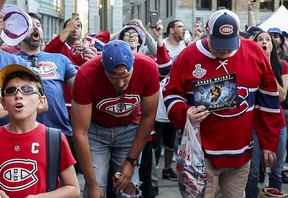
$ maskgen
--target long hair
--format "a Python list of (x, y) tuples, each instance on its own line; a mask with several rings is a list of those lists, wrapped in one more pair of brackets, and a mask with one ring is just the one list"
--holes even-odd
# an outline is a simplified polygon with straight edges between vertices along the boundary
[[(281, 78), (282, 72), (282, 63), (281, 65), (280, 60), (277, 51), (277, 47), (275, 41), (274, 42), (273, 38), (270, 33), (268, 33), (271, 39), (272, 45), (272, 50), (270, 54), (270, 63), (272, 67), (274, 74), (278, 83), (282, 86), (283, 85), (282, 76)], [(257, 42), (258, 36), (262, 33), (264, 33), (264, 31), (261, 31), (256, 34), (254, 38), (254, 41)]]

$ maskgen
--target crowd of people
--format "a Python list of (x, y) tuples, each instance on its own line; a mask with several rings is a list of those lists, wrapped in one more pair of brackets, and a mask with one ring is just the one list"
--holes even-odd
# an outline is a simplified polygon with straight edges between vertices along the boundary
[[(162, 178), (192, 186), (192, 177), (197, 179), (197, 175), (187, 162), (185, 169), (176, 169), (173, 162), (173, 156), (177, 156), (177, 145), (181, 144), (181, 137), (187, 121), (200, 133), (199, 137), (204, 155), (205, 178), (204, 187), (195, 197), (214, 198), (220, 196), (224, 198), (256, 198), (261, 191), (257, 187), (267, 167), (271, 167), (269, 174), (268, 193), (281, 194), (283, 181), (288, 181), (284, 169), (287, 147), (287, 134), (285, 110), (288, 104), (287, 98), (288, 82), (288, 34), (275, 26), (265, 32), (256, 26), (249, 26), (245, 32), (240, 32), (240, 20), (234, 12), (226, 9), (221, 9), (212, 13), (204, 27), (198, 20), (190, 33), (182, 20), (173, 20), (169, 22), (165, 32), (161, 20), (154, 26), (145, 27), (140, 19), (133, 19), (118, 32), (112, 34), (108, 32), (88, 33), (82, 37), (82, 24), (78, 15), (74, 15), (65, 22), (62, 31), (50, 41), (44, 43), (41, 17), (36, 13), (27, 13), (32, 21), (31, 32), (16, 46), (8, 46), (4, 43), (0, 47), (0, 85), (1, 89), (0, 128), (0, 146), (4, 152), (0, 155), (0, 197), (30, 198), (43, 197), (87, 197), (91, 198), (114, 197), (137, 197), (152, 198), (157, 196), (159, 177), (156, 173), (164, 146), (164, 166), (162, 170)], [(83, 174), (85, 181), (81, 194), (77, 174)], [(179, 188), (183, 197), (194, 197), (194, 193), (189, 194), (187, 189)], [(4, 29), (5, 17), (0, 15), (0, 31)], [(217, 96), (212, 99), (213, 87), (217, 89)], [(183, 170), (191, 177), (183, 179)], [(226, 106), (227, 96), (233, 105)], [(196, 97), (197, 93), (201, 97), (200, 104)]]

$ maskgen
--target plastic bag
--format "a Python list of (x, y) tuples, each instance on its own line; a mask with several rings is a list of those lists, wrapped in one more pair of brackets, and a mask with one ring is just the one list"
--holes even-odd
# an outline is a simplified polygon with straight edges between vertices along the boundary
[(177, 151), (178, 156), (177, 157), (177, 170), (179, 173), (179, 186), (182, 197), (187, 198), (200, 198), (204, 196), (204, 193), (207, 182), (207, 176), (205, 168), (204, 159), (204, 153), (202, 149), (201, 144), (199, 130), (199, 126), (193, 126), (188, 118), (187, 118), (180, 145)]

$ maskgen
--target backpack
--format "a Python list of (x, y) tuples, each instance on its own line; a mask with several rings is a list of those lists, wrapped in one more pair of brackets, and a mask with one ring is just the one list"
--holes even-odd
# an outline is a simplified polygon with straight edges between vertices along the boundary
[(58, 178), (60, 175), (60, 168), (61, 140), (61, 130), (53, 128), (46, 127), (46, 142), (47, 170), (46, 188), (46, 192), (54, 191), (57, 187), (58, 182)]

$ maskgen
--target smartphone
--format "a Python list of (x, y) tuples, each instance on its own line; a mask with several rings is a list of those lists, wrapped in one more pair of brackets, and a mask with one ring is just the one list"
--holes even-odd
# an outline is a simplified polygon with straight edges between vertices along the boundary
[(159, 22), (159, 12), (154, 10), (155, 11), (150, 11), (150, 17), (149, 18), (150, 22), (150, 26), (155, 28), (157, 25), (158, 20)]

